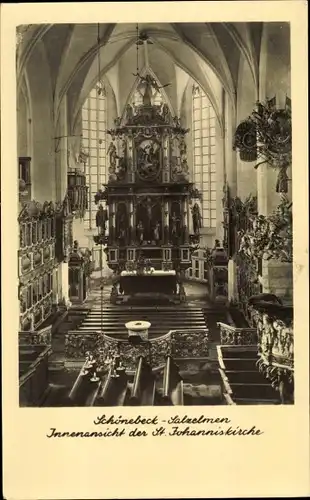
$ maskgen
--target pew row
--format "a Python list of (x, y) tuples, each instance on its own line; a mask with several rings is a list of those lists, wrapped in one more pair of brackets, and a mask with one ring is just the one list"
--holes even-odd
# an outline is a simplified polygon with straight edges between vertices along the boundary
[(129, 404), (132, 406), (152, 406), (154, 405), (156, 384), (155, 377), (150, 366), (146, 361), (144, 357), (140, 356), (138, 360), (137, 367), (134, 377)]
[(169, 354), (166, 359), (163, 375), (163, 390), (162, 399), (164, 405), (184, 405), (183, 381), (179, 373), (179, 368), (176, 364), (172, 357)]

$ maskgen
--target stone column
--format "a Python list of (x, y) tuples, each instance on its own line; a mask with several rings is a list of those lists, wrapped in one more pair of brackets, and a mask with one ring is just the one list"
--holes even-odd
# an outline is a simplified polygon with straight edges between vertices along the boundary
[(216, 238), (222, 242), (224, 237), (223, 220), (223, 190), (225, 179), (225, 166), (224, 161), (225, 157), (224, 150), (225, 145), (224, 138), (224, 130), (217, 121), (216, 124), (216, 180), (217, 184), (216, 199), (216, 215), (217, 219), (216, 224)]
[[(262, 262), (262, 278), (261, 282), (264, 293), (273, 293), (289, 302), (292, 300), (293, 292), (293, 273), (292, 264), (284, 263), (271, 259), (272, 260)], [(257, 174), (258, 196), (258, 212), (263, 215), (267, 216), (270, 215), (281, 202), (281, 194), (276, 192), (277, 173), (271, 168), (264, 165), (258, 166)], [(287, 193), (289, 198), (290, 193)]]
[(115, 222), (116, 216), (115, 211), (116, 209), (115, 202), (113, 201), (110, 206), (109, 218), (110, 220), (110, 230), (109, 234), (110, 240), (110, 244), (114, 244), (115, 243), (116, 231)]
[(166, 200), (164, 202), (164, 229), (163, 227), (164, 235), (164, 243), (167, 244), (169, 240), (169, 202), (170, 201)]
[(131, 244), (133, 243), (134, 235), (134, 209), (133, 200), (131, 197), (129, 204), (129, 243)]
[[(275, 96), (277, 108), (285, 108), (286, 98), (291, 96), (290, 61), (290, 43), (289, 26), (283, 25), (280, 26), (276, 23), (266, 23), (263, 29), (260, 69), (259, 101), (264, 102), (267, 98), (271, 98)], [(283, 263), (273, 260), (263, 261), (262, 270), (262, 280), (263, 292), (275, 294), (291, 302), (293, 293), (293, 273), (292, 264)], [(277, 172), (265, 164), (259, 166), (257, 170), (258, 202), (258, 210), (260, 214), (267, 216), (271, 214), (276, 207), (281, 201), (281, 194), (276, 193)], [(292, 195), (291, 182), (289, 182), (287, 197), (291, 199)], [(288, 170), (289, 179), (292, 178), (292, 169), (291, 166)]]
[[(55, 150), (55, 160), (56, 164), (55, 168), (56, 184), (56, 201), (62, 203), (66, 195), (67, 189), (68, 154), (68, 135), (67, 112), (67, 101), (65, 95), (60, 105), (59, 117), (56, 129)], [(59, 300), (63, 299), (66, 303), (69, 299), (69, 283), (68, 262), (61, 262), (58, 271), (58, 296)]]
[(127, 140), (127, 150), (128, 170), (128, 182), (130, 183), (134, 183), (135, 181), (135, 167), (133, 159), (133, 140), (132, 136), (129, 136)]
[(183, 198), (182, 202), (183, 220), (183, 228), (184, 228), (183, 232), (184, 236), (184, 240), (182, 240), (183, 243), (187, 244), (189, 239), (188, 226), (188, 207), (187, 198)]
[(163, 140), (163, 182), (166, 183), (170, 181), (170, 148), (169, 139), (166, 135)]
[(186, 205), (187, 221), (186, 220), (187, 226), (187, 230), (189, 235), (191, 232), (191, 219), (190, 214), (191, 216), (190, 209), (190, 203), (188, 195), (186, 198)]
[[(237, 163), (236, 152), (232, 150), (233, 142), (233, 135), (236, 128), (236, 114), (234, 106), (229, 97), (225, 94), (223, 98), (224, 118), (223, 147), (224, 171), (226, 175), (226, 180), (230, 190), (230, 196), (234, 198), (237, 194)], [(233, 256), (228, 263), (228, 301), (233, 302), (238, 300), (237, 279), (237, 267)]]

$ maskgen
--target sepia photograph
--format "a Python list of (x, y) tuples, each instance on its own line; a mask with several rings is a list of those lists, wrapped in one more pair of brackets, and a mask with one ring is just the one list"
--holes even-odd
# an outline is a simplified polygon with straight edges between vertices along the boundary
[(16, 97), (18, 209), (18, 292), (19, 308), (18, 359), (19, 407), (74, 407), (294, 405), (294, 357), (292, 145), (291, 32), (290, 22), (138, 22), (134, 23), (24, 24), (16, 28)]

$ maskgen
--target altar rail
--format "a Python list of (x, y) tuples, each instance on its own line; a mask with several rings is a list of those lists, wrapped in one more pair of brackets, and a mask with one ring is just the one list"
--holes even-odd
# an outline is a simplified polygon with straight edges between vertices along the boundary
[[(42, 397), (48, 386), (49, 381), (48, 374), (48, 359), (52, 349), (49, 346), (37, 344), (39, 345), (29, 347), (29, 345), (20, 345), (20, 358), (19, 367), (22, 375), (19, 378), (19, 396), (20, 406), (39, 406)], [(30, 363), (27, 367), (25, 372), (23, 374), (23, 363), (27, 364)], [(33, 356), (35, 357), (34, 361), (28, 360)], [(24, 360), (22, 359), (24, 354)]]
[(52, 337), (52, 328), (53, 324), (46, 327), (36, 331), (19, 331), (18, 337), (20, 345), (41, 345), (50, 346)]
[(95, 353), (97, 357), (103, 362), (106, 358), (117, 354), (121, 357), (124, 367), (129, 371), (134, 371), (139, 357), (142, 356), (154, 367), (162, 367), (165, 363), (167, 355), (171, 355), (176, 359), (186, 359), (190, 358), (201, 359), (207, 358), (209, 354), (209, 340), (208, 329), (182, 329), (178, 330), (171, 330), (166, 334), (137, 345), (133, 345), (126, 339), (118, 339), (99, 333), (87, 333), (79, 331), (71, 331), (65, 335), (65, 362), (66, 366), (75, 365), (80, 367), (84, 360), (87, 352)]
[(221, 322), (217, 322), (217, 326), (219, 327), (220, 331), (220, 337), (221, 345), (253, 345), (257, 344), (258, 340), (257, 333), (257, 328), (238, 328), (232, 325), (230, 325)]

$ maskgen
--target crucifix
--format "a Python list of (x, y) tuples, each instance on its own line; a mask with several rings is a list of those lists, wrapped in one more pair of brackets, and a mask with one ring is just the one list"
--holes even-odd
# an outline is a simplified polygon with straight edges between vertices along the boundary
[(175, 238), (178, 236), (178, 228), (179, 224), (178, 224), (180, 221), (180, 217), (177, 217), (176, 213), (174, 211), (171, 217), (172, 224), (171, 231), (171, 235), (174, 239)]

